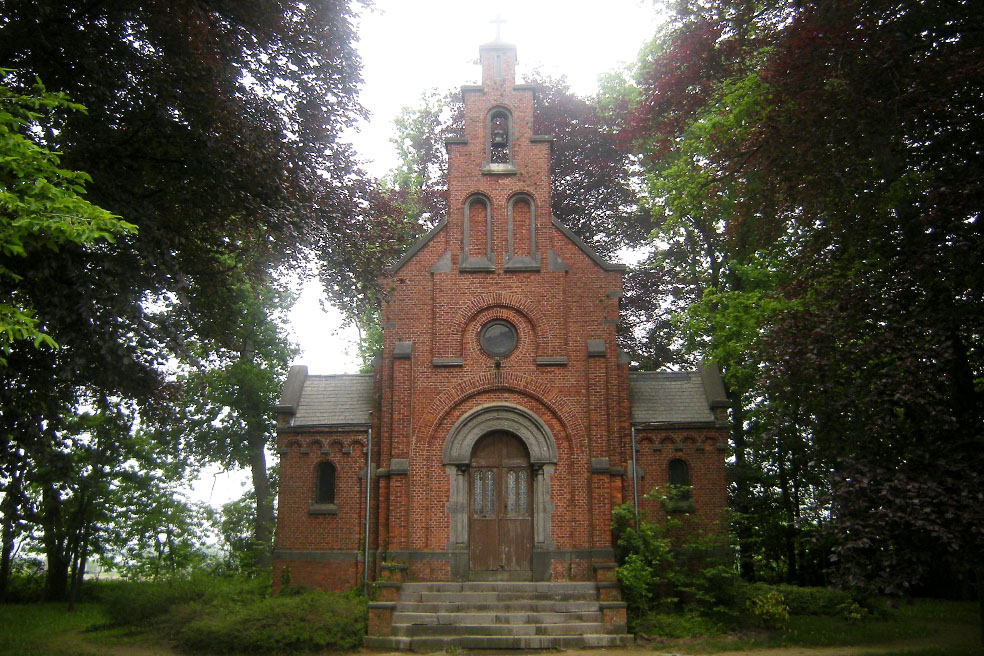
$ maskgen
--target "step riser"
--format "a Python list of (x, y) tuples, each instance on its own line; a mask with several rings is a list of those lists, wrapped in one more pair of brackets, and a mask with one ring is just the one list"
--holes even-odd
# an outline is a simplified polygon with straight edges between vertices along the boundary
[(421, 652), (433, 652), (450, 648), (465, 649), (557, 649), (613, 647), (631, 644), (631, 636), (621, 635), (596, 634), (575, 636), (467, 636), (445, 637), (368, 637), (365, 646), (375, 649), (410, 650)]
[(431, 583), (409, 582), (401, 585), (401, 591), (414, 593), (429, 592), (480, 593), (491, 592), (519, 592), (523, 593), (538, 592), (545, 592), (564, 593), (581, 591), (594, 592), (597, 584), (589, 582), (521, 582), (449, 582)]
[(500, 603), (490, 602), (484, 603), (416, 602), (399, 602), (398, 611), (403, 612), (432, 613), (450, 613), (491, 611), (504, 612), (553, 612), (557, 613), (574, 612), (591, 612), (600, 610), (597, 601), (575, 601), (571, 602), (557, 601), (513, 601)]
[(440, 636), (444, 637), (457, 636), (570, 636), (600, 634), (604, 632), (604, 626), (600, 623), (578, 623), (574, 624), (553, 624), (537, 625), (533, 624), (513, 625), (392, 625), (392, 634), (396, 636)]
[(457, 593), (447, 592), (400, 592), (399, 601), (404, 602), (445, 603), (492, 603), (514, 601), (591, 601), (597, 599), (597, 593), (593, 591), (578, 591), (569, 593), (553, 592), (461, 592)]
[(599, 623), (603, 620), (601, 612), (545, 613), (425, 613), (404, 612), (400, 611), (395, 613), (392, 620), (393, 624), (431, 624), (448, 625), (471, 624), (557, 624), (583, 622), (592, 623)]

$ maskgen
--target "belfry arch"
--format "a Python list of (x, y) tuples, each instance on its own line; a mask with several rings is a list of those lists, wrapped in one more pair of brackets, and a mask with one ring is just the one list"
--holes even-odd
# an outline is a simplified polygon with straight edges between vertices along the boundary
[[(468, 471), (472, 452), (478, 440), (489, 433), (501, 431), (512, 434), (524, 443), (529, 453), (533, 476), (532, 482), (533, 550), (551, 550), (550, 521), (554, 506), (550, 500), (550, 480), (557, 461), (557, 446), (551, 431), (537, 415), (518, 405), (501, 403), (483, 406), (470, 411), (456, 422), (449, 432), (444, 445), (442, 460), (450, 479), (448, 509), (449, 516), (449, 550), (461, 553), (468, 545), (469, 516), (468, 511)], [(452, 574), (455, 578), (467, 575), (467, 563), (452, 561)]]

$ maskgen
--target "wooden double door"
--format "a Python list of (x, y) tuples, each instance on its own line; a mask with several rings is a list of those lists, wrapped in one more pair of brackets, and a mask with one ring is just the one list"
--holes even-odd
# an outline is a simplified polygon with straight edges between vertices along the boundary
[(514, 435), (504, 432), (494, 432), (481, 438), (472, 451), (469, 475), (469, 541), (470, 571), (478, 573), (529, 571), (532, 549), (532, 521), (533, 481), (529, 455), (524, 444)]

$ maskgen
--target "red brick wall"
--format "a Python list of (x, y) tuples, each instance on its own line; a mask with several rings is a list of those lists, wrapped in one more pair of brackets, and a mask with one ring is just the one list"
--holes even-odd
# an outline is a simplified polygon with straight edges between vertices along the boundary
[[(420, 580), (449, 578), (449, 561), (439, 557), (448, 548), (450, 478), (441, 456), (451, 427), (469, 411), (494, 402), (521, 406), (541, 419), (553, 435), (558, 458), (550, 480), (552, 548), (572, 554), (549, 564), (554, 579), (593, 580), (594, 574), (588, 549), (611, 549), (610, 516), (613, 505), (632, 498), (630, 484), (620, 471), (629, 460), (628, 367), (619, 363), (615, 334), (622, 283), (620, 270), (605, 270), (550, 222), (550, 143), (532, 139), (533, 92), (513, 85), (514, 50), (503, 53), (503, 80), (492, 79), (491, 51), (483, 51), (483, 90), (464, 89), (465, 143), (449, 143), (448, 224), (391, 277), (382, 281), (387, 296), (381, 311), (384, 339), (380, 374), (377, 466), (390, 469), (395, 459), (409, 459), (409, 472), (380, 478), (373, 495), (378, 505), (370, 547), (384, 553), (426, 552), (435, 558), (410, 561), (408, 577)], [(327, 434), (296, 435), (282, 435), (281, 513), (277, 539), (278, 550), (356, 550), (359, 546), (361, 501), (339, 497), (338, 517), (312, 516), (307, 512), (319, 446), (302, 455), (301, 448), (317, 435), (327, 445)], [(673, 434), (690, 460), (698, 511), (718, 513), (724, 506), (723, 453), (705, 444), (707, 435)], [(464, 247), (464, 203), (473, 194), (482, 194), (490, 201), (495, 272), (458, 272)], [(483, 176), (486, 118), (491, 108), (506, 108), (512, 113), (512, 153), (516, 174)], [(332, 588), (358, 574), (354, 563), (290, 561), (292, 580)], [(529, 220), (535, 220), (535, 253), (540, 263), (539, 271), (517, 272), (504, 270), (508, 246), (507, 203), (517, 192), (530, 196), (534, 207), (516, 207), (513, 230), (514, 255), (529, 255)], [(478, 330), (493, 318), (509, 320), (518, 330), (518, 348), (498, 364), (480, 349)], [(329, 455), (339, 468), (337, 490), (363, 490), (355, 479), (364, 462), (360, 446), (347, 456), (331, 445)], [(486, 212), (477, 202), (470, 207), (469, 255), (484, 256)], [(651, 448), (640, 459), (647, 485), (665, 475), (665, 465)], [(393, 358), (396, 342), (412, 342), (411, 358)], [(587, 340), (602, 340), (604, 357), (588, 357)], [(567, 270), (549, 270), (548, 251), (555, 252)], [(607, 459), (614, 471), (591, 468), (591, 458)], [(431, 270), (449, 252), (451, 271)], [(436, 366), (432, 359), (461, 358), (455, 366)], [(339, 444), (365, 439), (352, 433)], [(551, 358), (555, 363), (547, 367), (537, 359)]]
[[(638, 468), (640, 473), (639, 482), (640, 510), (651, 519), (659, 520), (667, 516), (658, 498), (667, 491), (669, 461), (678, 458), (688, 463), (695, 509), (706, 528), (713, 528), (723, 517), (723, 513), (726, 508), (726, 478), (724, 450), (727, 444), (727, 430), (722, 428), (666, 428), (658, 430), (646, 429), (636, 431)], [(626, 476), (626, 499), (632, 499), (631, 477)], [(659, 493), (652, 494), (658, 487)]]

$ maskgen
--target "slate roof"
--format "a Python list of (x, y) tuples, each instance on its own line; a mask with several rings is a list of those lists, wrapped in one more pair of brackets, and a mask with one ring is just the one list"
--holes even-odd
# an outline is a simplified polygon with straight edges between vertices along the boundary
[[(633, 424), (690, 423), (709, 423), (715, 421), (711, 408), (728, 404), (717, 367), (710, 366), (694, 371), (672, 372), (629, 372), (630, 419)], [(366, 426), (370, 424), (370, 413), (373, 408), (373, 376), (369, 374), (335, 375), (308, 375), (306, 366), (291, 367), (277, 411), (292, 413), (291, 427), (320, 426)]]
[(307, 367), (291, 367), (278, 410), (283, 411), (293, 411), (294, 415), (290, 426), (325, 426), (370, 425), (370, 413), (373, 408), (373, 376), (369, 374), (331, 375), (307, 375)]
[(715, 422), (711, 407), (726, 401), (717, 369), (711, 370), (672, 372), (629, 372), (630, 419), (633, 424), (664, 423), (692, 423)]

